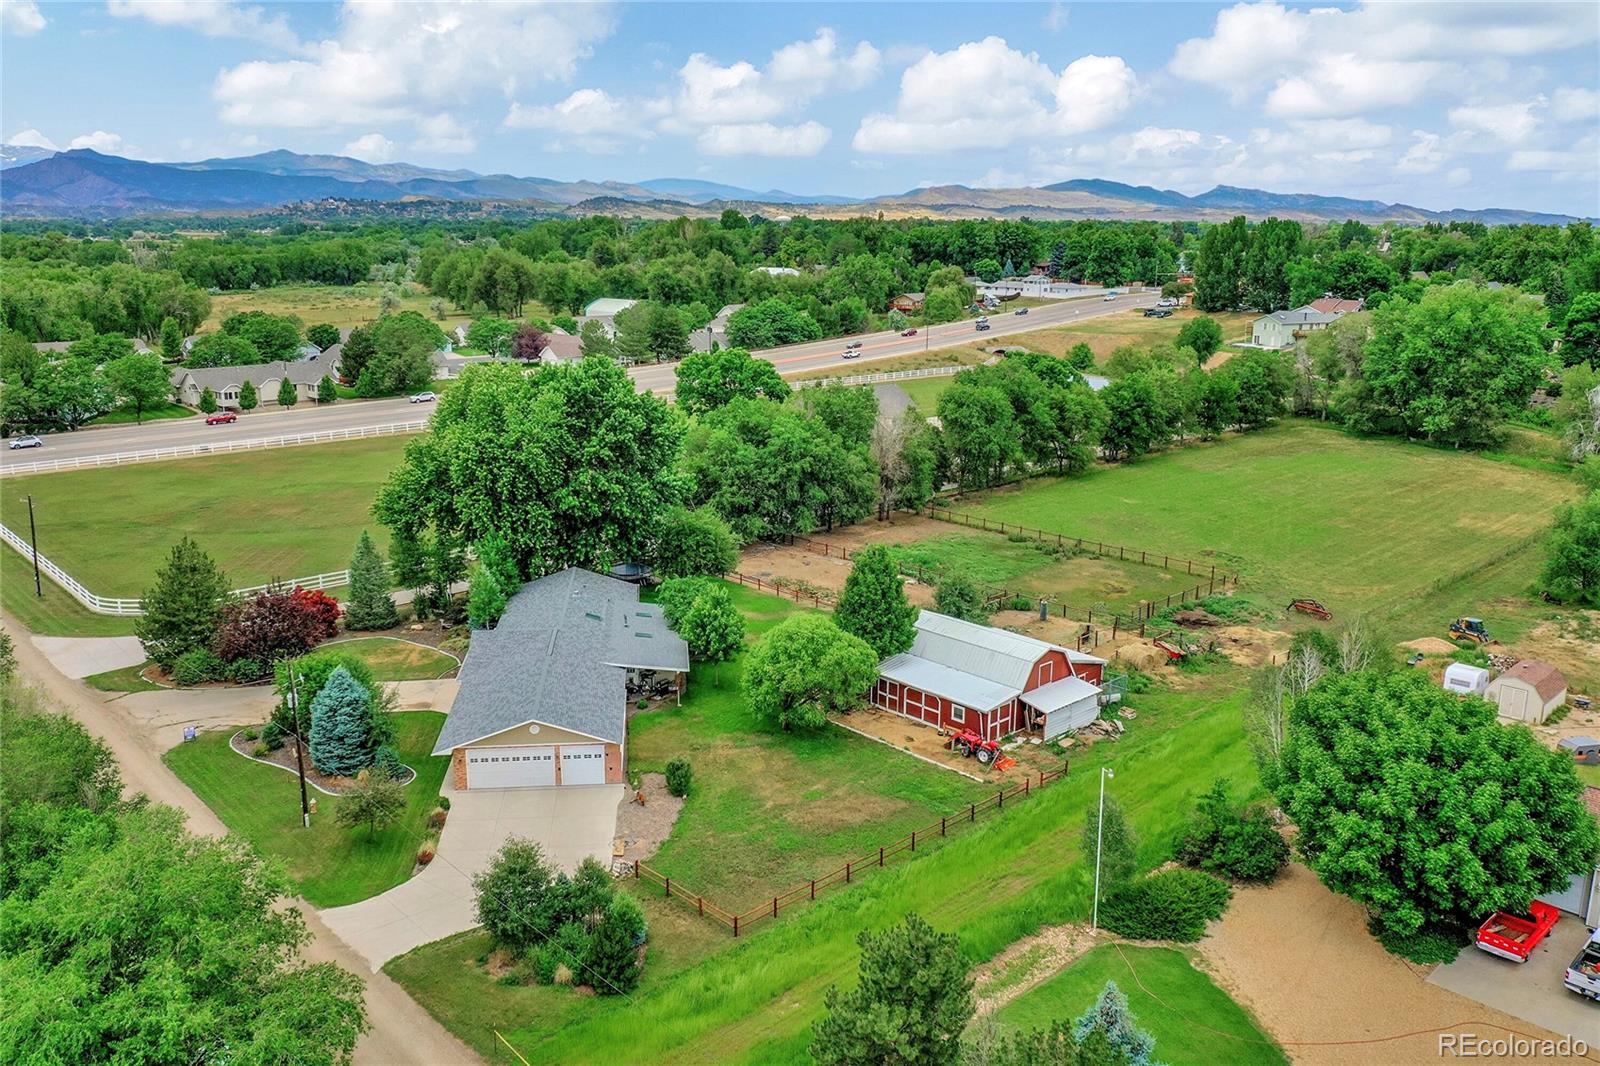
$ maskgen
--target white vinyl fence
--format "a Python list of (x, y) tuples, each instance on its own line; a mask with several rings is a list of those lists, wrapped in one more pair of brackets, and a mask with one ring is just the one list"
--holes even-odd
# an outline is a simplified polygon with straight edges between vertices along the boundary
[[(38, 560), (40, 571), (94, 613), (119, 616), (139, 616), (143, 614), (142, 600), (135, 598), (102, 597), (92, 592), (57, 564), (40, 553)], [(233, 594), (239, 596), (251, 596), (273, 587), (293, 588), (297, 586), (308, 589), (323, 590), (347, 585), (350, 571), (342, 570), (312, 576), (291, 579), (233, 590)], [(29, 542), (19, 534), (4, 525), (0, 525), (0, 539), (17, 551), (31, 566), (33, 555)]]
[(91, 456), (0, 465), (0, 476), (16, 475), (81, 468), (108, 466), (256, 450), (420, 432), (427, 428), (427, 420), (415, 421), (241, 440), (222, 440), (194, 445), (100, 454)]
[(885, 371), (849, 376), (797, 380), (789, 383), (797, 388), (840, 384), (845, 385), (859, 385), (921, 378), (951, 376), (972, 367), (965, 365), (952, 365), (892, 371)]

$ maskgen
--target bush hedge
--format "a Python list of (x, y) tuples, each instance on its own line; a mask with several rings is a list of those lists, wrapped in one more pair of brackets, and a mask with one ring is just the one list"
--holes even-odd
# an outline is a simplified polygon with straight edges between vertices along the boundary
[(221, 659), (207, 648), (195, 648), (179, 656), (173, 665), (172, 678), (177, 685), (186, 687), (222, 679), (226, 673), (226, 669)]
[(666, 788), (673, 797), (685, 797), (689, 791), (692, 783), (693, 770), (690, 762), (686, 759), (679, 757), (669, 761), (665, 768)]
[(1288, 862), (1290, 849), (1264, 808), (1257, 806), (1239, 809), (1229, 803), (1226, 780), (1219, 780), (1200, 800), (1188, 826), (1179, 837), (1175, 855), (1181, 862), (1234, 880), (1259, 883), (1272, 881)]
[(1231, 889), (1225, 882), (1207, 873), (1176, 867), (1115, 888), (1100, 905), (1100, 920), (1104, 927), (1131, 939), (1195, 942), (1204, 934), (1206, 923), (1221, 916), (1231, 896)]

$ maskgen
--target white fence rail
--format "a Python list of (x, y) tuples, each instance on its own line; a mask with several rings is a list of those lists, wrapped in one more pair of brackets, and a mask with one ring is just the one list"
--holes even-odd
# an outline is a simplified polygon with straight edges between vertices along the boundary
[(427, 420), (414, 421), (242, 440), (227, 440), (194, 445), (100, 454), (91, 456), (0, 465), (0, 477), (71, 469), (110, 466), (247, 451), (420, 432), (427, 428)]
[[(94, 613), (118, 616), (139, 616), (144, 613), (141, 599), (105, 597), (94, 594), (57, 564), (40, 553), (38, 560), (40, 571)], [(310, 576), (285, 580), (233, 590), (234, 596), (251, 596), (275, 587), (323, 590), (347, 585), (349, 578), (349, 570), (342, 570)], [(19, 534), (4, 525), (0, 525), (0, 539), (18, 551), (31, 566), (33, 555), (29, 542)]]
[(950, 365), (893, 371), (887, 371), (849, 376), (807, 379), (792, 381), (792, 385), (797, 388), (839, 384), (846, 385), (857, 385), (905, 380), (919, 378), (951, 376), (972, 367), (965, 365)]

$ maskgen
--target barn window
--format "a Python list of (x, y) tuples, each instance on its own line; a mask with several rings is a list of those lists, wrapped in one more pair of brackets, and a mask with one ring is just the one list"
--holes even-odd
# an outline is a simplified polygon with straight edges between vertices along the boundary
[(951, 708), (950, 717), (955, 722), (965, 724), (968, 710), (960, 705), (953, 704)]

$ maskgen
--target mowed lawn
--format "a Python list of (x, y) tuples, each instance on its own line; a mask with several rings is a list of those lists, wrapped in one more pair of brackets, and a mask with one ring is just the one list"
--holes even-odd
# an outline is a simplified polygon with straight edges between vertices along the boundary
[[(744, 911), (777, 893), (859, 857), (989, 793), (988, 787), (839, 728), (785, 734), (753, 720), (739, 685), (743, 657), (719, 666), (696, 665), (683, 706), (640, 714), (630, 721), (629, 769), (660, 772), (673, 757), (686, 757), (694, 768), (694, 788), (670, 838), (650, 864), (690, 889), (733, 911)], [(793, 602), (731, 586), (754, 637), (799, 609)]]
[(298, 779), (294, 774), (242, 758), (230, 748), (231, 729), (204, 734), (165, 753), (164, 761), (226, 825), (230, 832), (247, 840), (263, 854), (281, 862), (307, 901), (318, 907), (340, 906), (366, 899), (410, 878), (417, 849), (429, 833), (425, 820), (436, 803), (449, 760), (430, 753), (446, 716), (426, 711), (394, 714), (400, 761), (416, 770), (418, 776), (406, 786), (407, 808), (396, 823), (372, 835), (366, 828), (346, 829), (334, 822), (340, 799), (311, 790), (319, 805), (309, 830), (302, 826)]
[(1573, 482), (1559, 475), (1462, 453), (1384, 440), (1358, 438), (1312, 422), (1292, 422), (1261, 432), (1188, 447), (1070, 479), (1045, 478), (955, 501), (956, 510), (1134, 548), (1193, 557), (1242, 574), (1253, 597), (1269, 602), (1303, 595), (1319, 599), (1337, 612), (1375, 612), (1412, 602), (1457, 582), (1541, 535), (1555, 508), (1575, 494)]
[[(1005, 337), (1004, 344), (1025, 346), (1031, 350), (1062, 356), (1078, 343), (1087, 343), (1095, 354), (1097, 363), (1103, 363), (1116, 348), (1130, 345), (1149, 348), (1159, 344), (1173, 342), (1184, 323), (1204, 315), (1194, 310), (1179, 310), (1167, 318), (1144, 317), (1141, 309), (1130, 309), (1113, 314), (1059, 327), (1050, 327)], [(1224, 312), (1209, 315), (1222, 327), (1224, 343), (1248, 337), (1252, 321), (1258, 316), (1245, 313)]]
[(1109, 979), (1126, 995), (1137, 1025), (1155, 1039), (1154, 1059), (1177, 1066), (1211, 1066), (1223, 1062), (1240, 1066), (1280, 1066), (1288, 1061), (1278, 1046), (1257, 1027), (1249, 1014), (1192, 964), (1190, 954), (1173, 948), (1106, 945), (1094, 948), (1063, 971), (1004, 1006), (995, 1017), (1002, 1029), (1026, 1031), (1046, 1028), (1058, 1021), (1072, 1022), (1094, 1003)]
[[(150, 585), (179, 537), (191, 535), (225, 570), (234, 588), (345, 569), (361, 529), (368, 529), (383, 547), (388, 533), (371, 517), (371, 506), (388, 473), (400, 463), (407, 437), (395, 436), (333, 444), (272, 449), (172, 462), (162, 462), (38, 475), (5, 481), (0, 499), (0, 520), (15, 531), (27, 529), (26, 494), (34, 496), (39, 550), (99, 596), (139, 597)], [(7, 580), (6, 603), (15, 603), (11, 580)]]
[(405, 640), (388, 637), (356, 637), (351, 639), (341, 639), (322, 644), (316, 650), (354, 655), (370, 665), (375, 680), (383, 682), (436, 679), (459, 667), (460, 663), (455, 657), (435, 648)]
[(501, 992), (486, 976), (470, 978), (479, 995), (468, 995), (466, 972), (481, 944), (433, 945), (385, 966), (425, 1008), (464, 1038), (482, 1047), (493, 1036), (477, 1027), (501, 1023), (504, 1034), (531, 1063), (626, 1060), (670, 1063), (804, 1063), (811, 1025), (821, 1013), (823, 992), (831, 984), (854, 982), (858, 958), (855, 936), (861, 929), (882, 929), (915, 910), (941, 929), (956, 932), (975, 963), (1046, 924), (1088, 919), (1092, 874), (1077, 846), (1086, 812), (1094, 802), (1099, 766), (1115, 766), (1114, 788), (1141, 840), (1140, 860), (1149, 867), (1163, 860), (1194, 799), (1218, 776), (1231, 777), (1237, 790), (1251, 788), (1256, 778), (1240, 726), (1243, 676), (1229, 673), (1206, 692), (1150, 692), (1135, 698), (1140, 716), (1121, 742), (1097, 745), (1074, 760), (1071, 775), (1028, 801), (925, 854), (908, 858), (741, 937), (706, 943), (709, 954), (692, 967), (646, 983), (627, 1000), (589, 999), (580, 1011), (565, 1004), (548, 1011), (529, 1005), (497, 1015), (482, 1008)]

